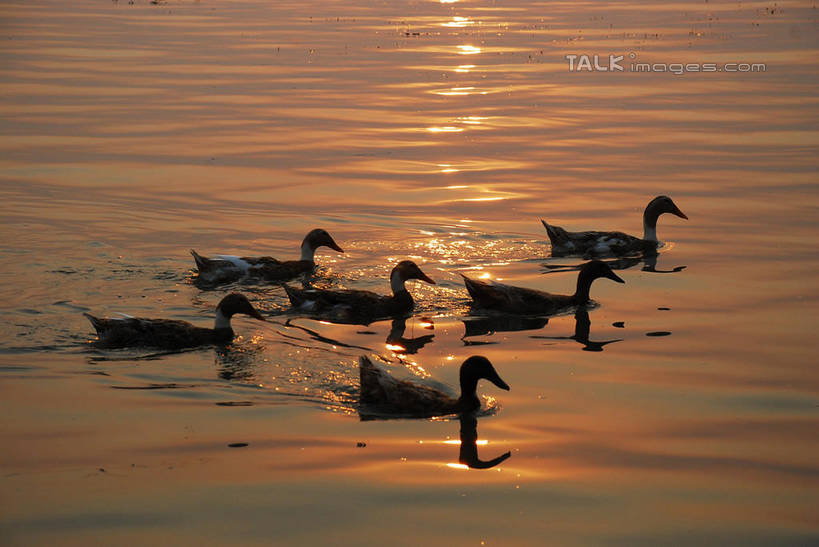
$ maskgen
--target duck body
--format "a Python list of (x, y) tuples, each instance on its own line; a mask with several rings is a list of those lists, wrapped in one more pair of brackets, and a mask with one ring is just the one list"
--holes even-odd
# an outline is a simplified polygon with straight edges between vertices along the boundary
[(469, 278), (462, 274), (467, 290), (475, 303), (479, 307), (509, 313), (525, 315), (551, 315), (578, 306), (587, 304), (590, 300), (589, 293), (592, 282), (597, 278), (605, 277), (620, 283), (625, 283), (622, 279), (614, 273), (608, 265), (598, 260), (593, 260), (583, 265), (578, 275), (577, 288), (573, 295), (554, 294), (534, 289), (513, 286), (489, 280), (478, 280)]
[(541, 221), (546, 230), (552, 246), (551, 256), (579, 256), (589, 258), (596, 257), (633, 256), (637, 255), (648, 256), (657, 254), (657, 249), (661, 244), (657, 238), (656, 231), (656, 225), (658, 217), (667, 212), (684, 219), (688, 218), (668, 196), (657, 196), (647, 206), (643, 214), (644, 234), (642, 238), (616, 231), (590, 231), (570, 232), (558, 226), (549, 224), (545, 221)]
[(499, 311), (524, 315), (551, 315), (577, 305), (577, 301), (570, 295), (553, 294), (533, 289), (509, 285), (487, 280), (477, 280), (463, 276), (466, 288), (473, 300), (479, 307)]
[(381, 366), (372, 362), (367, 356), (361, 356), (359, 361), (360, 371), (361, 416), (423, 418), (475, 411), (480, 408), (480, 400), (476, 393), (478, 379), (485, 378), (503, 390), (509, 390), (509, 386), (501, 379), (487, 358), (479, 356), (470, 357), (461, 365), (460, 372), (461, 397), (455, 398), (437, 389), (394, 378)]
[(649, 255), (656, 254), (660, 242), (646, 240), (620, 232), (591, 231), (569, 232), (558, 226), (550, 225), (541, 220), (546, 230), (552, 245), (551, 255), (555, 257), (580, 256), (585, 258), (598, 257)]
[(98, 347), (115, 348), (142, 346), (165, 348), (181, 348), (230, 343), (234, 336), (234, 332), (231, 328), (213, 329), (195, 326), (182, 320), (152, 319), (131, 317), (115, 318), (98, 318), (87, 314), (83, 314), (89, 319), (96, 330), (99, 338), (97, 343)]
[(403, 261), (394, 267), (390, 277), (393, 294), (388, 296), (364, 290), (337, 290), (301, 289), (284, 285), (285, 290), (293, 307), (301, 311), (339, 322), (368, 323), (378, 319), (401, 316), (411, 312), (414, 306), (414, 300), (405, 287), (405, 280), (416, 279), (432, 284), (436, 283), (427, 276), (412, 261)]
[(185, 321), (164, 319), (152, 319), (132, 317), (110, 318), (98, 318), (87, 313), (82, 314), (88, 318), (98, 335), (97, 347), (118, 348), (143, 346), (170, 349), (180, 349), (208, 345), (223, 345), (231, 342), (234, 337), (234, 332), (230, 324), (230, 318), (237, 313), (243, 313), (263, 321), (265, 320), (243, 295), (234, 293), (225, 297), (217, 307), (214, 328), (199, 327)]
[(234, 282), (244, 278), (272, 282), (289, 280), (302, 274), (313, 272), (316, 263), (311, 260), (302, 260), (280, 261), (272, 257), (241, 257), (230, 255), (216, 255), (212, 257), (204, 257), (191, 250), (196, 263), (200, 281), (209, 284), (222, 284)]
[(301, 248), (301, 256), (299, 260), (281, 261), (269, 256), (255, 257), (242, 257), (230, 255), (217, 255), (213, 257), (205, 257), (198, 254), (195, 250), (191, 250), (198, 272), (198, 280), (209, 285), (230, 283), (244, 278), (271, 282), (289, 280), (302, 274), (312, 272), (315, 267), (314, 257), (316, 249), (322, 246), (327, 246), (339, 252), (344, 252), (326, 231), (321, 229), (315, 229), (308, 233), (303, 240)]

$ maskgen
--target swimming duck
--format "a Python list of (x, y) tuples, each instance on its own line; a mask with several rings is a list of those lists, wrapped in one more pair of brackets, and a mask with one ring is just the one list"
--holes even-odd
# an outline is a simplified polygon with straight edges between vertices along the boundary
[(505, 312), (529, 315), (550, 315), (570, 307), (583, 305), (589, 302), (589, 293), (592, 282), (598, 278), (604, 277), (620, 283), (625, 283), (622, 279), (614, 273), (606, 263), (598, 260), (592, 260), (582, 266), (578, 275), (576, 290), (573, 295), (565, 295), (553, 294), (533, 289), (517, 287), (488, 280), (477, 280), (469, 278), (462, 274), (468, 292), (478, 306)]
[(381, 366), (372, 362), (367, 356), (361, 356), (359, 360), (360, 370), (360, 403), (366, 410), (362, 416), (373, 416), (389, 415), (400, 417), (428, 417), (475, 411), (480, 408), (480, 400), (476, 393), (477, 384), (480, 379), (487, 379), (501, 389), (509, 391), (509, 387), (499, 376), (489, 360), (482, 356), (472, 356), (465, 360), (460, 367), (460, 378), (461, 396), (456, 399), (434, 388), (396, 379)]
[(344, 252), (336, 243), (326, 230), (320, 229), (314, 229), (305, 236), (301, 246), (301, 256), (299, 260), (281, 261), (271, 257), (241, 257), (229, 255), (220, 255), (210, 258), (199, 255), (195, 250), (191, 250), (199, 273), (198, 280), (208, 284), (230, 283), (243, 277), (258, 278), (267, 281), (281, 281), (293, 278), (303, 273), (312, 271), (315, 266), (314, 257), (316, 249), (322, 246), (326, 246), (340, 253)]
[(402, 315), (412, 311), (415, 302), (405, 287), (406, 280), (415, 279), (434, 285), (435, 281), (430, 278), (412, 261), (405, 260), (398, 263), (391, 272), (390, 279), (393, 296), (387, 296), (364, 290), (335, 290), (301, 289), (283, 285), (292, 305), (299, 310), (313, 313), (340, 322), (360, 322), (369, 323), (376, 319)]
[(655, 254), (660, 243), (657, 238), (656, 225), (658, 217), (664, 213), (670, 213), (687, 220), (688, 218), (674, 203), (669, 196), (657, 196), (647, 206), (643, 214), (644, 234), (642, 239), (620, 232), (593, 231), (569, 232), (558, 226), (548, 224), (545, 220), (540, 220), (546, 229), (552, 246), (552, 256), (576, 256), (591, 257), (640, 255), (650, 255)]
[(114, 348), (141, 346), (175, 349), (194, 347), (202, 345), (223, 344), (229, 343), (235, 336), (229, 319), (236, 313), (242, 313), (263, 321), (264, 317), (252, 306), (245, 296), (237, 293), (232, 293), (223, 298), (217, 307), (214, 328), (198, 327), (185, 321), (161, 319), (150, 319), (129, 317), (103, 319), (84, 313), (98, 333), (97, 345), (101, 347)]

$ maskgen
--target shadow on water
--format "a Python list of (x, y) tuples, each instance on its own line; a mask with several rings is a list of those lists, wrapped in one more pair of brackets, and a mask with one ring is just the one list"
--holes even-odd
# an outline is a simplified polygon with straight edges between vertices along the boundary
[[(312, 340), (335, 346), (353, 349), (358, 349), (370, 352), (374, 351), (369, 348), (345, 343), (322, 335), (316, 331), (293, 323), (293, 319), (287, 319), (283, 325), (283, 326), (300, 330), (307, 334), (310, 338)], [(298, 339), (297, 337), (293, 337), (280, 332), (278, 333), (287, 338)]]
[(170, 356), (209, 350), (213, 346), (204, 346), (157, 351), (155, 348), (138, 348), (109, 349), (101, 350), (92, 345), (90, 343), (86, 350), (93, 354), (88, 357), (88, 363), (120, 362), (141, 361), (149, 361), (160, 360), (166, 357)]
[(489, 469), (503, 462), (511, 456), (511, 452), (508, 451), (490, 460), (481, 460), (478, 455), (478, 449), (477, 416), (473, 413), (464, 413), (459, 416), (460, 422), (460, 440), (459, 463), (474, 469)]
[(582, 351), (599, 352), (603, 351), (603, 346), (624, 340), (622, 339), (616, 339), (604, 341), (593, 341), (589, 339), (591, 322), (588, 312), (586, 308), (578, 308), (575, 314), (575, 333), (571, 336), (545, 336), (533, 335), (529, 337), (535, 339), (558, 340), (574, 340), (583, 346)]

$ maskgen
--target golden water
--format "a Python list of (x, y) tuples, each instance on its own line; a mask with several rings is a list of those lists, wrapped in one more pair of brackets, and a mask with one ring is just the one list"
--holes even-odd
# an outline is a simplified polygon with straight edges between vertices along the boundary
[[(388, 2), (79, 2), (7, 2), (0, 6), (0, 298), (4, 328), (0, 334), (0, 541), (5, 544), (183, 543), (483, 544), (804, 544), (819, 541), (817, 438), (817, 181), (817, 7), (811, 2), (493, 2), (489, 0)], [(468, 299), (458, 275), (462, 270), (553, 292), (571, 292), (576, 274), (551, 267), (580, 261), (551, 258), (539, 217), (571, 229), (616, 229), (640, 235), (642, 209), (657, 194), (669, 194), (691, 220), (664, 216), (657, 227), (665, 248), (653, 273), (640, 264), (619, 272), (627, 284), (595, 283), (589, 341), (575, 339), (575, 316), (559, 316), (529, 330), (467, 334)], [(387, 273), (397, 259), (415, 259), (438, 285), (410, 284), (418, 307), (402, 338), (434, 337), (412, 354), (400, 350), (387, 321), (364, 326), (331, 325), (286, 314), (286, 297), (278, 286), (234, 286), (204, 292), (191, 283), (189, 250), (296, 258), (303, 234), (317, 225), (326, 228), (347, 252), (318, 251), (322, 283), (388, 292)], [(490, 470), (466, 469), (459, 461), (459, 420), (358, 421), (356, 358), (364, 352), (388, 357), (395, 375), (455, 386), (458, 363), (473, 353), (489, 356), (512, 391), (479, 386), (499, 407), (477, 423), (479, 456), (487, 460), (510, 451), (510, 458)], [(267, 325), (240, 316), (233, 324), (241, 337), (228, 352), (208, 348), (176, 354), (92, 349), (92, 329), (80, 312), (178, 318), (210, 325), (215, 305), (227, 290), (242, 290), (271, 317)], [(569, 72), (568, 54), (624, 55), (624, 63), (766, 63), (765, 72), (699, 73)]]

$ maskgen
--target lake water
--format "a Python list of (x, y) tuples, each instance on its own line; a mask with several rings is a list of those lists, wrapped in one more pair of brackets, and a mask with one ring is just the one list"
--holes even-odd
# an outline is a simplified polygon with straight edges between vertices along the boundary
[[(819, 542), (819, 377), (816, 369), (817, 287), (819, 13), (813, 2), (544, 2), (464, 0), (374, 2), (148, 1), (7, 2), (0, 6), (0, 292), (4, 327), (0, 333), (0, 541), (4, 544), (214, 544), (679, 545), (802, 545)], [(303, 234), (315, 226), (327, 229), (347, 252), (318, 251), (319, 284), (388, 292), (387, 274), (396, 261), (411, 258), (439, 284), (408, 283), (418, 305), (404, 329), (387, 321), (364, 326), (328, 324), (286, 313), (288, 299), (277, 285), (235, 285), (203, 291), (194, 284), (189, 250), (296, 258)], [(653, 269), (643, 262), (618, 272), (627, 284), (597, 281), (588, 318), (568, 314), (525, 325), (485, 324), (473, 318), (459, 272), (564, 294), (574, 289), (576, 258), (553, 259), (540, 217), (570, 229), (616, 229), (640, 235), (642, 209), (657, 194), (669, 194), (691, 220), (663, 216), (657, 234), (666, 243)], [(461, 463), (458, 419), (360, 421), (356, 409), (359, 354), (383, 356), (396, 376), (456, 387), (460, 361), (475, 353), (489, 357), (512, 391), (479, 384), (496, 411), (477, 420), (479, 458), (511, 457), (491, 469), (470, 469)], [(164, 354), (149, 350), (102, 351), (92, 348), (93, 331), (81, 312), (178, 318), (210, 326), (216, 303), (230, 290), (243, 291), (270, 319), (266, 324), (238, 315), (233, 347)], [(622, 56), (623, 71), (570, 71), (567, 55)], [(714, 72), (636, 72), (631, 64), (715, 64)]]

